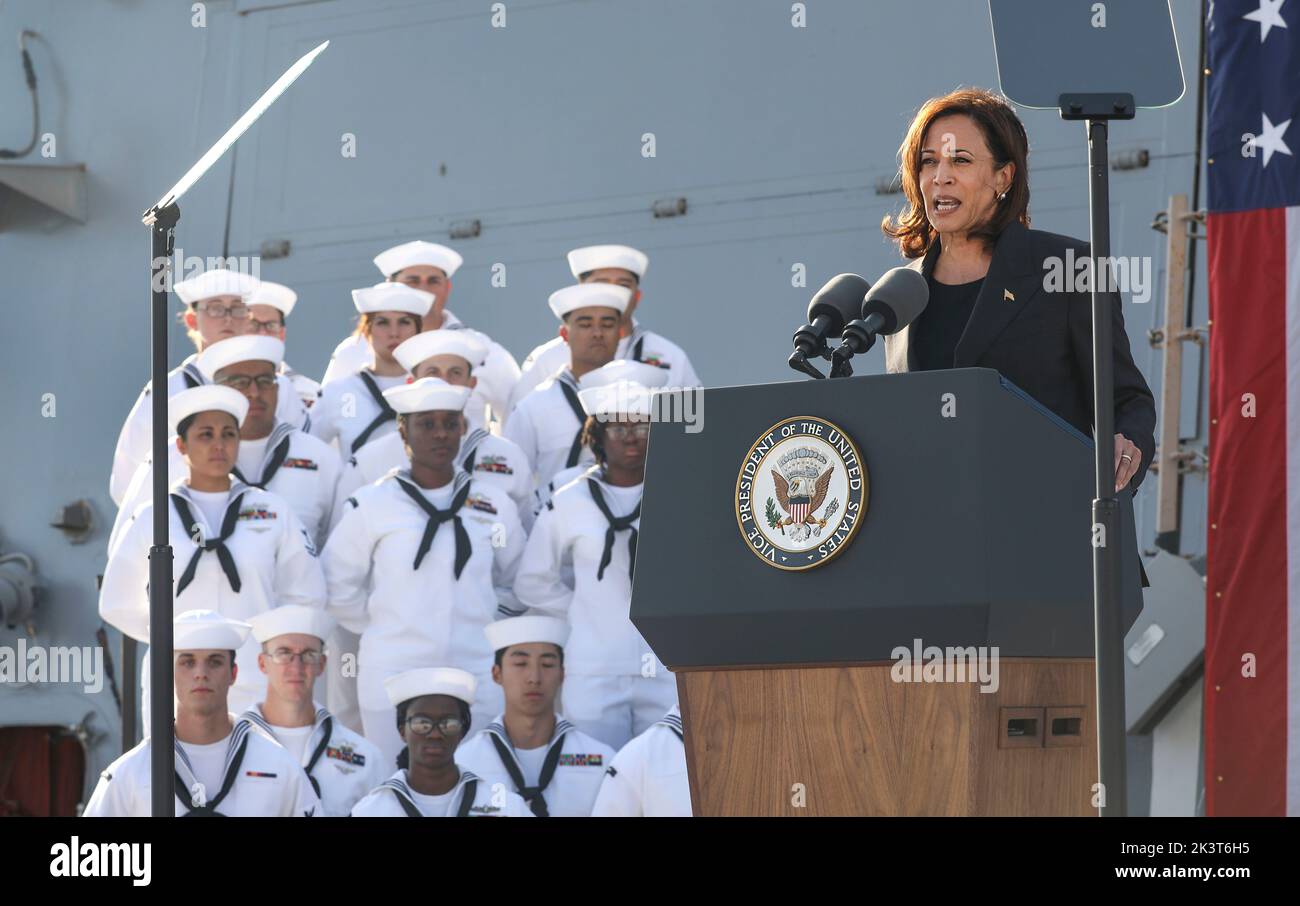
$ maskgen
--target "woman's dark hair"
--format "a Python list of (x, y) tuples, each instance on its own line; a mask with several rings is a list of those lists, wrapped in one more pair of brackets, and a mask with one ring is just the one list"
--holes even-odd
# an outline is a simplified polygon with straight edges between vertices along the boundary
[[(186, 440), (186, 435), (189, 429), (193, 424), (199, 413), (195, 413), (182, 419), (177, 426), (177, 434), (182, 440)], [(239, 427), (238, 419), (231, 415), (230, 417), (235, 420), (235, 427)]]
[(986, 249), (991, 250), (1001, 232), (1013, 221), (1029, 226), (1028, 141), (1024, 126), (1006, 98), (984, 89), (967, 87), (926, 101), (916, 113), (899, 149), (899, 176), (908, 205), (895, 220), (887, 214), (881, 222), (882, 231), (898, 243), (900, 251), (907, 258), (923, 257), (938, 234), (929, 222), (920, 185), (921, 150), (927, 130), (937, 118), (954, 115), (966, 115), (977, 124), (992, 155), (995, 170), (1009, 163), (1014, 164), (1013, 180), (1004, 200), (998, 202), (989, 220), (971, 233), (972, 237), (981, 239)]
[(581, 443), (591, 449), (598, 463), (602, 466), (606, 464), (606, 453), (604, 447), (604, 437), (606, 422), (600, 420), (593, 416), (588, 416), (583, 428)]
[[(462, 700), (456, 699), (459, 710), (459, 716), (463, 723), (461, 738), (462, 742), (468, 734), (471, 724), (471, 713), (469, 704)], [(405, 725), (409, 708), (414, 699), (409, 699), (400, 703), (396, 709), (396, 723), (399, 733)], [(399, 769), (409, 769), (409, 747), (404, 746), (402, 750), (397, 757), (396, 764)]]
[[(367, 338), (371, 335), (373, 318), (375, 313), (362, 313), (359, 318), (356, 327), (354, 330), (354, 335), (360, 335)], [(423, 328), (423, 320), (422, 316), (406, 312), (402, 312), (402, 314), (407, 314), (415, 320), (416, 326), (416, 333), (422, 332)]]

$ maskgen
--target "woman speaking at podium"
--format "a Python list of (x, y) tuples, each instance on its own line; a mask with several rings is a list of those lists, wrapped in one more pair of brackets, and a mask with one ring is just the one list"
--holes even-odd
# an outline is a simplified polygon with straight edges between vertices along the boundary
[[(978, 366), (996, 370), (1083, 433), (1092, 436), (1093, 398), (1091, 300), (1087, 279), (1075, 279), (1073, 263), (1090, 255), (1088, 242), (1029, 228), (1028, 139), (1023, 125), (1006, 99), (982, 89), (962, 89), (927, 101), (914, 117), (900, 148), (900, 174), (907, 205), (895, 221), (887, 216), (881, 227), (929, 283), (929, 305), (911, 325), (885, 338), (887, 370), (892, 373)], [(1155, 407), (1151, 390), (1133, 361), (1116, 292), (1113, 317), (1116, 490), (1139, 485), (1154, 454)], [(1015, 438), (1007, 438), (1008, 456), (1015, 456)]]

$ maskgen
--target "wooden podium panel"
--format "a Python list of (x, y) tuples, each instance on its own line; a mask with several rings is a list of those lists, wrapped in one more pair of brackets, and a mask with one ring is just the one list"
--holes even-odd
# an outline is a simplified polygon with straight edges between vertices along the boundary
[(677, 673), (694, 815), (699, 816), (1096, 816), (1092, 801), (1097, 771), (1094, 670), (1092, 659), (1001, 658), (997, 692), (982, 693), (977, 682), (898, 683), (891, 678), (894, 662), (840, 665), (678, 669)]

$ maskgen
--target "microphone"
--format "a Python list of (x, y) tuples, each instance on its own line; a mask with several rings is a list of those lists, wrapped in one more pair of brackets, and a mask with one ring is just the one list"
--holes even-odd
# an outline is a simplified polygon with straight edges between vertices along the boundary
[(812, 297), (807, 310), (807, 323), (796, 331), (793, 337), (795, 348), (788, 361), (792, 368), (819, 378), (825, 377), (807, 361), (811, 357), (824, 357), (827, 352), (827, 338), (843, 332), (845, 323), (857, 315), (863, 297), (870, 288), (870, 284), (858, 274), (845, 273), (833, 277)]
[(896, 267), (885, 273), (873, 288), (867, 292), (861, 306), (861, 318), (853, 320), (844, 328), (841, 345), (833, 352), (831, 377), (851, 376), (852, 370), (849, 361), (854, 355), (868, 351), (874, 344), (877, 335), (890, 335), (905, 327), (918, 317), (928, 304), (928, 285), (919, 271), (906, 267)]

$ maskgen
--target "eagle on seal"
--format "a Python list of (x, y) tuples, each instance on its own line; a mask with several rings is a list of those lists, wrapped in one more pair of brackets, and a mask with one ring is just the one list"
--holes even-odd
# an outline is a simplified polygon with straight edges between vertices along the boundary
[(825, 527), (827, 520), (817, 518), (814, 514), (825, 501), (834, 469), (833, 465), (814, 480), (805, 476), (797, 476), (790, 482), (774, 468), (771, 472), (774, 482), (777, 500), (782, 509), (788, 515), (777, 524), (783, 531), (785, 526), (811, 525), (815, 523), (820, 527)]

